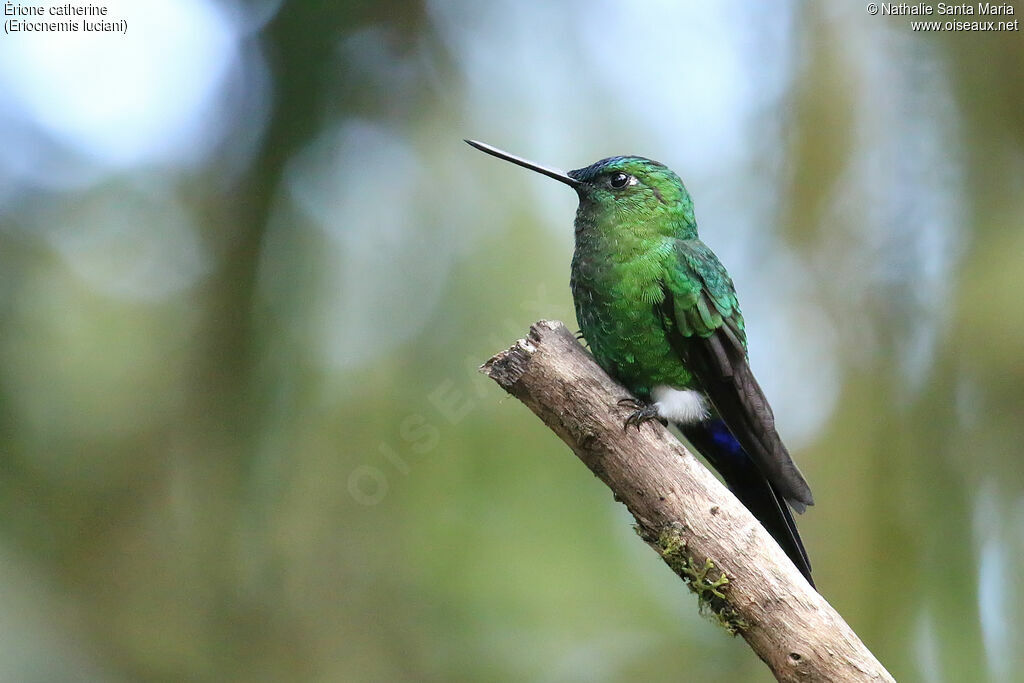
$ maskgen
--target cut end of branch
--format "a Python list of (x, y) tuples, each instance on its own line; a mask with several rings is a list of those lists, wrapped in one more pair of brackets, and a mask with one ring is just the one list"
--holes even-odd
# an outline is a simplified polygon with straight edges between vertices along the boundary
[(495, 380), (498, 384), (508, 391), (522, 376), (543, 335), (566, 328), (561, 321), (539, 320), (531, 326), (527, 337), (517, 340), (510, 348), (500, 352), (480, 366), (479, 371)]

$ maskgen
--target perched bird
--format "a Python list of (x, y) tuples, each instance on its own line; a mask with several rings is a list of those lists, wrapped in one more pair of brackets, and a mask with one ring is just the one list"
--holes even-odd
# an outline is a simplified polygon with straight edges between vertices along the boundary
[(802, 513), (813, 501), (810, 489), (776, 431), (772, 410), (749, 366), (745, 328), (733, 282), (715, 254), (699, 239), (691, 197), (678, 176), (661, 163), (637, 156), (610, 157), (568, 173), (547, 168), (476, 141), (465, 141), (479, 150), (563, 182), (577, 191), (579, 203), (575, 221), (575, 245), (570, 281), (578, 323), (598, 364), (636, 396), (624, 428), (654, 419), (674, 423), (697, 450), (719, 471), (729, 488), (771, 534), (813, 587), (810, 563), (788, 507)]

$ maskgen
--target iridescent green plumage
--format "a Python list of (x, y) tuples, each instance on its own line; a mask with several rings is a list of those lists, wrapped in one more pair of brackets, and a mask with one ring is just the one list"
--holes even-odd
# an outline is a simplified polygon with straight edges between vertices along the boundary
[[(697, 237), (692, 201), (678, 177), (663, 165), (637, 157), (616, 157), (568, 174), (597, 188), (581, 199), (576, 220), (576, 247), (572, 265), (571, 286), (581, 329), (599, 363), (638, 396), (648, 398), (652, 387), (660, 384), (697, 389), (692, 373), (672, 347), (666, 326), (686, 337), (707, 337), (726, 324), (745, 346), (744, 324), (730, 277), (713, 253)], [(645, 179), (618, 191), (594, 181), (618, 172)], [(668, 293), (673, 297), (675, 316), (666, 316), (660, 306)]]
[(814, 503), (809, 487), (776, 432), (772, 411), (749, 367), (744, 323), (732, 280), (716, 256), (698, 237), (692, 200), (679, 177), (664, 165), (641, 157), (612, 157), (567, 174), (539, 166), (482, 144), (469, 142), (481, 150), (562, 181), (575, 189), (580, 201), (575, 223), (575, 250), (571, 270), (571, 285), (578, 322), (598, 364), (645, 403), (626, 425), (657, 417), (674, 421), (723, 476), (736, 494), (771, 532), (810, 581), (810, 565), (785, 502), (799, 511)]

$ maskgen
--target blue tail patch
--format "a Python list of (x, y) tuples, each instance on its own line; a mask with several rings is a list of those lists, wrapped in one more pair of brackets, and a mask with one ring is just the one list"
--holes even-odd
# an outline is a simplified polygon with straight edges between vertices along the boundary
[(714, 444), (719, 448), (719, 452), (727, 454), (741, 460), (746, 460), (747, 456), (743, 450), (741, 445), (721, 419), (714, 419), (703, 423)]

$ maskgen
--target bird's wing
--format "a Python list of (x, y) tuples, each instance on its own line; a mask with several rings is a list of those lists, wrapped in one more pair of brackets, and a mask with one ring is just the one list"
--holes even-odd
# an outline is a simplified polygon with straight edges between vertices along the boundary
[(673, 347), (698, 381), (724, 422), (764, 475), (799, 513), (814, 503), (809, 487), (777, 433), (771, 408), (749, 366), (744, 325), (732, 282), (725, 269), (710, 249), (698, 240), (679, 240), (676, 244), (674, 265), (666, 270), (663, 286), (666, 295), (658, 306), (666, 332)]

